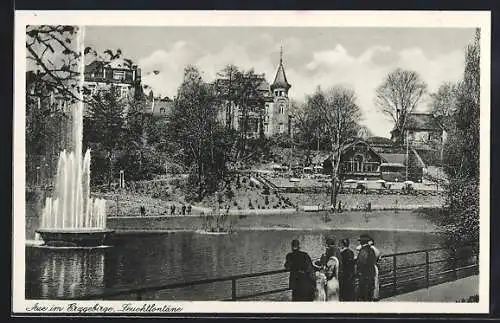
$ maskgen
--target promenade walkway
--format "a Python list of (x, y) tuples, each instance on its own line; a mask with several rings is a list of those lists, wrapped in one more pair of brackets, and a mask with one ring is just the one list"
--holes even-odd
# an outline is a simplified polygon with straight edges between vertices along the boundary
[(478, 294), (479, 276), (471, 276), (454, 281), (444, 283), (432, 286), (428, 288), (417, 290), (413, 292), (402, 294), (392, 297), (382, 299), (379, 301), (388, 302), (454, 302), (464, 298)]

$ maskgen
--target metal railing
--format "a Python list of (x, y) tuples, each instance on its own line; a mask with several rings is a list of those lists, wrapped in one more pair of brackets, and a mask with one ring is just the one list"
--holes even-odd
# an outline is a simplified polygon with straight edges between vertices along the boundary
[[(458, 248), (436, 248), (383, 255), (379, 263), (380, 298), (386, 298), (439, 284), (478, 274), (478, 247), (476, 243)], [(176, 283), (121, 290), (116, 290), (102, 293), (80, 296), (72, 299), (86, 300), (97, 299), (119, 299), (119, 297), (135, 296), (135, 300), (144, 300), (147, 294), (176, 289), (225, 282), (231, 282), (231, 297), (219, 299), (225, 301), (234, 301), (255, 298), (273, 294), (288, 292), (290, 288), (281, 286), (267, 290), (243, 294), (238, 294), (237, 282), (241, 280), (287, 273), (286, 269), (254, 273)], [(417, 258), (421, 256), (425, 261), (412, 263), (419, 260), (410, 258)], [(434, 253), (442, 257), (430, 257)]]

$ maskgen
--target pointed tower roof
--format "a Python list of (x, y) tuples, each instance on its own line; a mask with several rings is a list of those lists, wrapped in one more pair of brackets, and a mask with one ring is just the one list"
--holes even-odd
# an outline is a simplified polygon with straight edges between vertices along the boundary
[(285, 88), (287, 91), (291, 86), (287, 80), (283, 64), (283, 58), (282, 60), (283, 52), (282, 48), (281, 47), (280, 56), (280, 61), (276, 75), (274, 81), (271, 86), (271, 90), (273, 90), (276, 88)]

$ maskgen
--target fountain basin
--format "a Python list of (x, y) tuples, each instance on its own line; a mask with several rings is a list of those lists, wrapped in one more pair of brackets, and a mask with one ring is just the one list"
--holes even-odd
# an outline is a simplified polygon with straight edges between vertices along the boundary
[(93, 228), (85, 229), (48, 229), (39, 229), (35, 231), (40, 234), (40, 235), (44, 242), (44, 245), (56, 247), (58, 246), (63, 247), (96, 247), (104, 245), (109, 237), (114, 233), (114, 230)]

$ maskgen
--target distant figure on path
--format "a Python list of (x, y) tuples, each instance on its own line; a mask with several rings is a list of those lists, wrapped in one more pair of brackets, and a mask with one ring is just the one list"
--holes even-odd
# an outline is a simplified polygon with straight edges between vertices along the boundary
[(190, 204), (187, 206), (187, 214), (190, 215), (191, 215), (192, 207)]
[(172, 204), (171, 207), (171, 215), (175, 215), (175, 204)]
[(182, 215), (185, 215), (186, 213), (186, 207), (183, 203), (181, 210), (182, 210)]
[(343, 202), (339, 201), (338, 206), (338, 212), (341, 213), (343, 212), (342, 207), (342, 203)]
[(145, 216), (146, 212), (145, 207), (141, 205), (140, 210), (141, 216)]
[(368, 242), (373, 239), (365, 234), (361, 235), (359, 240), (361, 245), (361, 247), (358, 254), (356, 263), (357, 267), (357, 272), (359, 280), (359, 290), (358, 301), (373, 301), (373, 294), (375, 285), (376, 265), (377, 258), (373, 249)]
[(294, 239), (291, 243), (291, 247), (292, 251), (286, 255), (285, 268), (290, 271), (289, 283), (289, 287), (292, 291), (292, 301), (312, 301), (314, 297), (314, 276), (312, 260), (308, 254), (300, 250), (300, 244), (298, 240)]
[(354, 253), (349, 247), (350, 244), (349, 239), (342, 239), (340, 249), (341, 257), (341, 261), (343, 265), (339, 275), (340, 289), (340, 301), (355, 301), (355, 258)]

